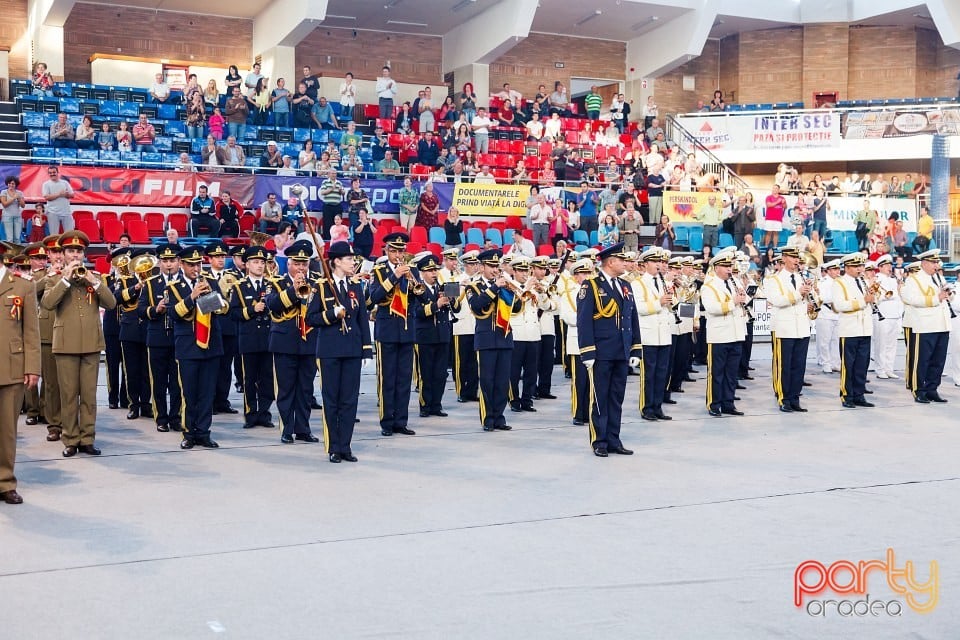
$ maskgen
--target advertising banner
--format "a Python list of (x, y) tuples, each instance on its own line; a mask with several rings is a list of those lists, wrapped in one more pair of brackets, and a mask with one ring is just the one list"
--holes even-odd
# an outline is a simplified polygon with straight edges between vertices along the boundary
[(832, 147), (838, 145), (841, 139), (840, 117), (833, 113), (810, 113), (806, 114), (783, 114), (747, 115), (749, 114), (687, 117), (680, 118), (681, 125), (696, 137), (701, 144), (712, 150), (752, 150)]
[(932, 109), (912, 108), (914, 109), (898, 109), (863, 111), (851, 111), (844, 114), (842, 130), (844, 139), (874, 139), (936, 134), (955, 136), (960, 134), (960, 108)]
[(459, 183), (454, 186), (452, 197), (452, 205), (457, 207), (463, 216), (492, 216), (501, 217), (526, 215), (526, 201), (530, 194), (530, 185), (472, 184)]

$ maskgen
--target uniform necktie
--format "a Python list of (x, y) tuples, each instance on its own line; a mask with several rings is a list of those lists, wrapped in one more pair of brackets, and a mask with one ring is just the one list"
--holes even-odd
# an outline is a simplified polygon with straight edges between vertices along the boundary
[(340, 301), (341, 305), (345, 305), (345, 302), (349, 295), (347, 291), (346, 282), (345, 280), (340, 280), (339, 287), (341, 300)]
[(622, 304), (623, 302), (623, 297), (622, 290), (620, 286), (618, 278), (614, 277), (609, 280), (612, 290), (613, 288), (614, 295), (618, 302)]
[(726, 289), (732, 294), (733, 292), (729, 278), (724, 281), (725, 283)]
[(864, 290), (861, 279), (857, 277), (856, 281), (859, 291), (863, 294)]
[(796, 279), (795, 274), (791, 273), (790, 278), (791, 283), (792, 287), (796, 289)]
[(658, 294), (660, 291), (660, 287), (658, 278), (654, 277), (654, 287)]

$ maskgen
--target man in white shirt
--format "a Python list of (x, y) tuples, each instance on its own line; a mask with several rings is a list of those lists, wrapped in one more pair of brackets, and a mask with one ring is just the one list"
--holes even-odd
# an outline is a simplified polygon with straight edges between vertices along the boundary
[(526, 123), (525, 127), (527, 131), (527, 141), (535, 141), (539, 142), (544, 136), (544, 124), (540, 119), (539, 112), (534, 111), (531, 117), (531, 120)]
[(381, 75), (377, 80), (375, 89), (378, 97), (380, 111), (379, 116), (384, 119), (393, 117), (393, 111), (394, 99), (397, 94), (396, 82), (390, 76), (391, 71), (389, 67), (383, 66)]
[(496, 184), (496, 179), (491, 170), (490, 166), (485, 164), (481, 166), (481, 171), (476, 174), (474, 181), (477, 184)]
[(165, 102), (170, 97), (170, 89), (166, 82), (162, 73), (157, 73), (155, 76), (155, 82), (150, 86), (149, 92), (154, 102), (161, 103)]
[(260, 63), (254, 63), (251, 72), (246, 77), (244, 81), (247, 96), (253, 99), (256, 93), (256, 87), (259, 80), (264, 77), (260, 74), (261, 67)]
[(509, 83), (503, 83), (503, 90), (498, 93), (497, 97), (503, 100), (509, 100), (514, 105), (516, 109), (520, 109), (520, 104), (522, 97), (521, 93), (512, 89)]
[(709, 414), (716, 418), (724, 414), (742, 416), (743, 412), (738, 410), (734, 403), (742, 344), (745, 337), (742, 323), (737, 318), (748, 298), (732, 284), (733, 256), (729, 253), (721, 253), (710, 261), (715, 273), (706, 277), (701, 288), (701, 302), (706, 320), (708, 351), (707, 355), (708, 371), (706, 386), (706, 402)]
[(356, 86), (353, 82), (354, 78), (352, 73), (349, 72), (345, 74), (344, 81), (340, 84), (339, 91), (339, 103), (340, 107), (338, 117), (341, 119), (352, 119), (352, 115), (353, 109), (356, 103)]
[(658, 247), (653, 247), (640, 254), (641, 275), (633, 280), (632, 285), (639, 321), (642, 356), (640, 368), (640, 399), (641, 417), (646, 420), (672, 420), (670, 416), (664, 414), (662, 409), (670, 371), (673, 326), (675, 319), (671, 311), (672, 293), (668, 293), (659, 273), (659, 265), (665, 258)]
[(546, 196), (541, 193), (537, 195), (537, 200), (530, 209), (529, 214), (529, 218), (533, 232), (533, 243), (538, 247), (549, 242), (549, 235), (550, 217), (552, 213), (552, 208), (546, 201)]
[(484, 107), (479, 107), (471, 123), (471, 128), (474, 134), (475, 152), (485, 154), (489, 152), (489, 134), (492, 123)]

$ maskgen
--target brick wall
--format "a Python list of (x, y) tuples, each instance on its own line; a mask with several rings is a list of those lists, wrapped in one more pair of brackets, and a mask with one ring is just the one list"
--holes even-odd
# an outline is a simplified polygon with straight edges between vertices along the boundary
[(113, 53), (159, 59), (163, 58), (235, 64), (242, 69), (248, 67), (252, 60), (252, 20), (246, 19), (193, 15), (181, 13), (77, 3), (64, 26), (64, 67), (66, 81), (90, 82), (89, 56), (95, 53)]
[(9, 60), (9, 73), (11, 78), (24, 78), (29, 76), (28, 64), (29, 52), (29, 44), (24, 37), (27, 30), (27, 0), (7, 0), (3, 5), (3, 19), (0, 23), (0, 46), (10, 47)]
[(917, 81), (917, 41), (915, 29), (911, 27), (898, 28), (892, 27), (862, 27), (856, 26), (849, 29), (849, 65), (850, 69), (848, 85), (849, 99), (867, 99), (879, 97), (916, 97)]
[(442, 39), (437, 37), (319, 27), (312, 32), (296, 46), (295, 57), (298, 74), (302, 65), (309, 65), (312, 72), (326, 75), (340, 76), (349, 71), (358, 79), (375, 80), (385, 63), (389, 60), (393, 78), (402, 83), (427, 84), (440, 84), (443, 80), (441, 71)]
[(849, 27), (845, 24), (815, 24), (805, 26), (803, 30), (803, 45), (802, 62), (803, 72), (800, 99), (809, 107), (815, 107), (814, 92), (839, 92), (841, 99), (848, 99), (849, 53)]
[(933, 96), (958, 96), (958, 83), (957, 76), (960, 69), (960, 50), (944, 46), (937, 33), (926, 30), (918, 30), (918, 35), (934, 40), (937, 44), (937, 73)]
[[(723, 75), (720, 68), (733, 66), (739, 69), (739, 63), (720, 59), (721, 49), (720, 43), (710, 39), (705, 45), (701, 55), (660, 77), (654, 81), (654, 95), (661, 114), (694, 111), (699, 99), (708, 104)], [(694, 89), (688, 91), (683, 88), (683, 76), (694, 76)], [(721, 50), (725, 53), (729, 52), (730, 46)], [(722, 83), (719, 88), (725, 89)]]
[(738, 103), (761, 103), (794, 102), (802, 100), (803, 56), (803, 27), (791, 27), (779, 29), (740, 33), (739, 65), (740, 69)]
[(719, 49), (719, 86), (724, 92), (726, 99), (730, 102), (739, 101), (739, 85), (740, 63), (739, 56), (740, 38), (738, 34), (721, 39)]
[[(526, 39), (489, 65), (489, 85), (492, 92), (499, 89), (506, 82), (523, 95), (533, 97), (539, 85), (544, 83), (551, 92), (555, 81), (562, 81), (569, 91), (571, 77), (607, 79), (621, 81), (625, 78), (626, 43), (535, 33), (531, 33)], [(555, 68), (555, 62), (562, 62), (565, 68), (559, 69)]]

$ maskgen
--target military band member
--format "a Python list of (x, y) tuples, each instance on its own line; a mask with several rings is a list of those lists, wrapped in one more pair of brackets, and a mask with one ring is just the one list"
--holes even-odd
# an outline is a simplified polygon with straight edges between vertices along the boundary
[(904, 303), (913, 309), (912, 331), (915, 335), (913, 370), (908, 374), (913, 376), (914, 400), (920, 403), (947, 401), (939, 395), (938, 388), (941, 382), (948, 347), (951, 324), (951, 310), (948, 305), (952, 294), (938, 270), (941, 263), (938, 250), (934, 249), (915, 256), (921, 261), (919, 270), (906, 278), (901, 294)]
[[(195, 446), (218, 448), (218, 443), (212, 439), (210, 433), (213, 411), (213, 400), (218, 377), (212, 373), (222, 354), (222, 344), (219, 326), (213, 316), (228, 313), (229, 307), (225, 300), (215, 298), (219, 293), (218, 283), (201, 272), (203, 256), (198, 248), (190, 247), (180, 251), (181, 275), (167, 286), (174, 315), (174, 346), (179, 368), (183, 402), (183, 436), (180, 449), (191, 449)], [(197, 301), (204, 296), (203, 309)]]
[(531, 261), (533, 278), (539, 283), (540, 304), (537, 312), (539, 324), (540, 344), (538, 351), (537, 381), (534, 399), (556, 399), (556, 395), (552, 394), (552, 377), (555, 361), (556, 350), (555, 345), (557, 337), (557, 321), (559, 305), (559, 281), (553, 287), (554, 276), (549, 275), (552, 263), (559, 267), (559, 260), (540, 256)]
[(880, 257), (876, 262), (876, 270), (875, 281), (879, 288), (879, 296), (875, 306), (877, 311), (873, 314), (874, 332), (873, 341), (875, 357), (875, 367), (877, 378), (884, 379), (899, 379), (898, 375), (893, 371), (897, 346), (902, 327), (903, 303), (901, 299), (899, 282), (893, 275), (893, 259), (889, 254)]
[(331, 463), (339, 463), (343, 460), (356, 463), (357, 458), (353, 455), (351, 445), (359, 398), (362, 361), (373, 357), (371, 339), (363, 285), (354, 275), (357, 263), (353, 248), (347, 242), (334, 242), (325, 253), (330, 262), (332, 281), (322, 280), (309, 306), (307, 322), (316, 328), (322, 399), (322, 416), (326, 451)]
[(624, 244), (618, 243), (599, 252), (601, 266), (597, 276), (584, 282), (578, 292), (577, 327), (581, 358), (590, 380), (590, 439), (594, 454), (599, 457), (607, 457), (609, 453), (631, 455), (633, 451), (625, 448), (620, 438), (623, 402), (625, 394), (628, 367), (639, 366), (641, 351), (639, 322), (631, 286), (620, 278), (626, 271)]
[(384, 237), (387, 261), (375, 266), (368, 293), (368, 304), (378, 307), (374, 331), (376, 346), (378, 389), (381, 433), (385, 436), (391, 436), (396, 433), (415, 435), (414, 431), (408, 428), (408, 409), (413, 370), (413, 347), (416, 340), (416, 315), (410, 308), (414, 298), (420, 297), (422, 285), (417, 270), (404, 262), (404, 252), (409, 238), (405, 233), (395, 232)]
[(639, 406), (644, 420), (672, 420), (670, 416), (664, 414), (662, 408), (670, 367), (670, 351), (675, 320), (671, 311), (672, 293), (666, 290), (659, 276), (659, 268), (662, 258), (659, 248), (653, 247), (639, 255), (639, 270), (631, 283), (638, 314), (640, 331), (639, 336), (643, 348), (640, 366), (640, 389)]
[(59, 244), (63, 247), (65, 265), (58, 281), (47, 287), (41, 302), (46, 309), (54, 312), (53, 333), (53, 351), (56, 359), (61, 402), (63, 457), (71, 457), (80, 452), (90, 455), (100, 455), (100, 450), (94, 446), (97, 401), (96, 392), (99, 369), (99, 357), (104, 345), (99, 309), (113, 309), (116, 305), (116, 299), (97, 274), (83, 266), (84, 253), (89, 244), (89, 238), (81, 231), (68, 231), (61, 236)]
[[(214, 413), (238, 414), (238, 410), (232, 407), (228, 398), (233, 378), (233, 362), (237, 353), (237, 322), (230, 313), (215, 316), (214, 321), (218, 324), (223, 350), (216, 373), (217, 380), (213, 406)], [(216, 282), (221, 295), (232, 287), (238, 278), (226, 268), (226, 258), (229, 252), (225, 243), (221, 240), (215, 240), (205, 245), (205, 253), (209, 261), (208, 267), (204, 269), (205, 275)]]
[(744, 414), (734, 405), (740, 354), (745, 328), (738, 317), (747, 301), (747, 296), (732, 284), (733, 256), (728, 253), (722, 253), (713, 258), (710, 263), (715, 273), (706, 275), (700, 291), (701, 302), (706, 320), (707, 334), (707, 357), (706, 402), (709, 415), (717, 417), (725, 414), (739, 416)]
[(540, 327), (537, 313), (540, 305), (538, 293), (534, 289), (536, 282), (530, 275), (531, 267), (530, 260), (524, 257), (514, 257), (511, 263), (514, 272), (516, 285), (520, 291), (521, 309), (510, 316), (510, 325), (513, 338), (510, 378), (510, 409), (515, 412), (534, 412), (533, 399), (537, 382), (540, 342)]
[(823, 373), (828, 374), (840, 371), (840, 354), (838, 328), (839, 317), (833, 307), (833, 297), (834, 281), (840, 276), (840, 263), (839, 258), (822, 264), (823, 275), (819, 281), (818, 286), (822, 304), (820, 312), (815, 322), (818, 363)]
[[(127, 385), (129, 404), (127, 419), (136, 419), (142, 416), (152, 418), (150, 383), (147, 354), (147, 320), (138, 314), (138, 305), (143, 286), (140, 275), (133, 273), (117, 278), (113, 291), (120, 311), (120, 332), (119, 336), (123, 358), (123, 370)], [(141, 248), (131, 251), (130, 256), (131, 264), (134, 259), (149, 254), (148, 249)]]
[[(914, 364), (917, 347), (916, 343), (917, 335), (912, 329), (915, 319), (915, 308), (904, 303), (904, 310), (901, 323), (903, 328), (905, 347), (905, 373), (904, 377), (906, 389), (912, 393), (915, 393)], [(912, 275), (919, 272), (922, 262), (918, 260), (907, 264), (904, 268), (904, 282)]]
[[(243, 245), (234, 245), (229, 248), (229, 253), (234, 265), (225, 271), (232, 274), (237, 281), (246, 276), (246, 268), (243, 256), (247, 247)], [(238, 324), (238, 349), (233, 363), (234, 381), (234, 385), (237, 393), (244, 394), (242, 363), (242, 358), (239, 352), (239, 322)], [(270, 254), (272, 258), (274, 254)]]
[(143, 281), (138, 303), (138, 313), (146, 322), (146, 344), (154, 415), (158, 431), (163, 432), (175, 431), (182, 432), (182, 397), (179, 372), (174, 343), (174, 328), (173, 313), (170, 309), (170, 295), (166, 289), (178, 277), (180, 270), (179, 254), (183, 249), (179, 244), (164, 244), (157, 246), (159, 273)]
[[(47, 270), (47, 263), (46, 252), (42, 242), (35, 242), (24, 247), (24, 255), (28, 261), (27, 277), (34, 285), (45, 277)], [(44, 406), (42, 401), (41, 388), (39, 384), (24, 388), (25, 396), (24, 403), (27, 415), (26, 425), (34, 425), (47, 422), (43, 412)], [(37, 287), (34, 286), (33, 294), (38, 307)]]
[[(754, 302), (757, 290), (749, 276), (749, 258), (742, 251), (737, 251), (734, 266), (734, 276), (740, 287), (747, 295), (748, 300), (744, 307), (745, 314), (745, 338), (742, 346), (740, 362), (738, 372), (738, 380), (751, 380), (755, 378), (749, 374), (752, 369), (751, 363), (754, 339)], [(738, 383), (738, 388), (746, 388)]]
[(865, 400), (867, 371), (869, 364), (872, 323), (870, 305), (875, 301), (875, 297), (867, 288), (862, 277), (865, 265), (864, 255), (860, 253), (852, 253), (844, 256), (841, 261), (846, 273), (834, 281), (833, 300), (834, 306), (839, 315), (838, 332), (840, 337), (841, 359), (841, 386), (840, 393), (843, 406), (847, 408), (862, 407), (871, 407), (875, 405)]
[(459, 310), (459, 302), (447, 297), (438, 281), (439, 266), (431, 253), (420, 258), (416, 264), (425, 286), (425, 292), (416, 302), (417, 331), (416, 358), (419, 382), (419, 405), (421, 417), (435, 416), (446, 417), (447, 413), (443, 412), (442, 399), (447, 377), (447, 366), (452, 335), (452, 313)]
[(508, 400), (510, 381), (511, 355), (513, 347), (513, 337), (510, 325), (510, 318), (512, 314), (520, 311), (522, 304), (519, 294), (508, 289), (506, 277), (500, 273), (501, 252), (496, 249), (489, 249), (479, 254), (478, 258), (482, 265), (482, 276), (467, 285), (467, 300), (476, 320), (474, 343), (478, 365), (480, 398), (480, 419), (484, 431), (507, 430), (513, 428), (506, 424), (504, 413)]
[(261, 246), (246, 247), (242, 258), (246, 266), (246, 275), (232, 286), (230, 297), (231, 312), (239, 322), (238, 344), (242, 365), (244, 408), (244, 421), (243, 428), (248, 429), (260, 426), (274, 429), (270, 408), (275, 398), (273, 358), (269, 345), (271, 328), (270, 314), (266, 304), (266, 298), (272, 285), (265, 275), (266, 263), (272, 252)]
[[(105, 365), (107, 377), (108, 405), (110, 409), (129, 408), (129, 401), (125, 377), (123, 369), (122, 347), (120, 341), (120, 304), (115, 309), (104, 312), (102, 320), (105, 342)], [(124, 256), (128, 259), (132, 249), (128, 247), (122, 247), (115, 250), (110, 254), (111, 262), (110, 272), (101, 275), (105, 285), (109, 287), (111, 291), (115, 291), (119, 280), (118, 270), (114, 263), (120, 256)]]
[(560, 298), (560, 317), (566, 328), (565, 332), (567, 343), (565, 351), (570, 359), (571, 377), (571, 411), (574, 426), (585, 426), (590, 420), (590, 387), (588, 374), (580, 356), (577, 327), (577, 303), (580, 286), (588, 279), (594, 275), (594, 263), (592, 259), (580, 259), (571, 265), (571, 286), (565, 289)]
[(774, 343), (773, 348), (776, 354), (772, 375), (774, 379), (774, 388), (779, 409), (783, 412), (806, 412), (799, 402), (805, 372), (810, 333), (810, 321), (808, 315), (808, 298), (812, 290), (811, 284), (805, 281), (799, 270), (800, 254), (796, 247), (787, 247), (782, 252), (783, 269), (764, 281), (765, 295), (770, 306), (776, 309), (774, 316), (776, 324), (771, 325)]
[(34, 283), (30, 280), (16, 276), (4, 266), (0, 265), (0, 333), (7, 341), (9, 352), (0, 363), (0, 501), (9, 504), (20, 504), (24, 501), (17, 490), (17, 481), (14, 470), (16, 456), (17, 426), (25, 388), (36, 387), (41, 369), (41, 350), (39, 330), (37, 300)]
[(668, 263), (675, 268), (679, 267), (679, 272), (674, 276), (687, 284), (684, 293), (687, 298), (686, 303), (692, 307), (692, 315), (686, 317), (680, 316), (678, 307), (676, 321), (674, 326), (675, 340), (671, 372), (668, 383), (668, 394), (683, 392), (682, 386), (683, 382), (692, 382), (689, 372), (694, 343), (694, 329), (699, 323), (699, 297), (695, 282), (697, 270), (694, 265), (694, 260), (692, 256), (672, 257)]
[[(43, 414), (47, 421), (47, 441), (59, 441), (62, 429), (62, 417), (60, 391), (56, 362), (52, 347), (54, 312), (46, 308), (40, 303), (47, 288), (52, 288), (60, 279), (64, 263), (63, 250), (59, 243), (59, 234), (45, 237), (42, 242), (49, 261), (47, 273), (39, 277), (35, 281), (39, 312), (39, 319), (41, 350), (41, 358), (42, 398)], [(116, 315), (116, 311), (107, 311), (104, 316)], [(122, 397), (126, 401), (124, 389)]]
[(290, 444), (297, 440), (309, 443), (320, 442), (312, 433), (309, 424), (314, 379), (317, 372), (317, 331), (306, 322), (307, 309), (311, 298), (316, 292), (316, 285), (310, 277), (309, 266), (314, 249), (310, 241), (298, 240), (284, 250), (287, 260), (287, 274), (273, 280), (266, 298), (266, 305), (270, 312), (272, 321), (269, 340), (270, 350), (273, 354), (277, 411), (280, 417), (281, 443)]
[(464, 304), (469, 284), (479, 277), (481, 265), (478, 259), (479, 251), (473, 250), (463, 254), (462, 259), (465, 272), (459, 280), (461, 291), (459, 299), (459, 309), (455, 315), (456, 319), (453, 325), (453, 346), (454, 364), (453, 368), (455, 387), (458, 403), (475, 402), (479, 400), (479, 376), (476, 353), (474, 349), (474, 339), (476, 319), (468, 304)]

